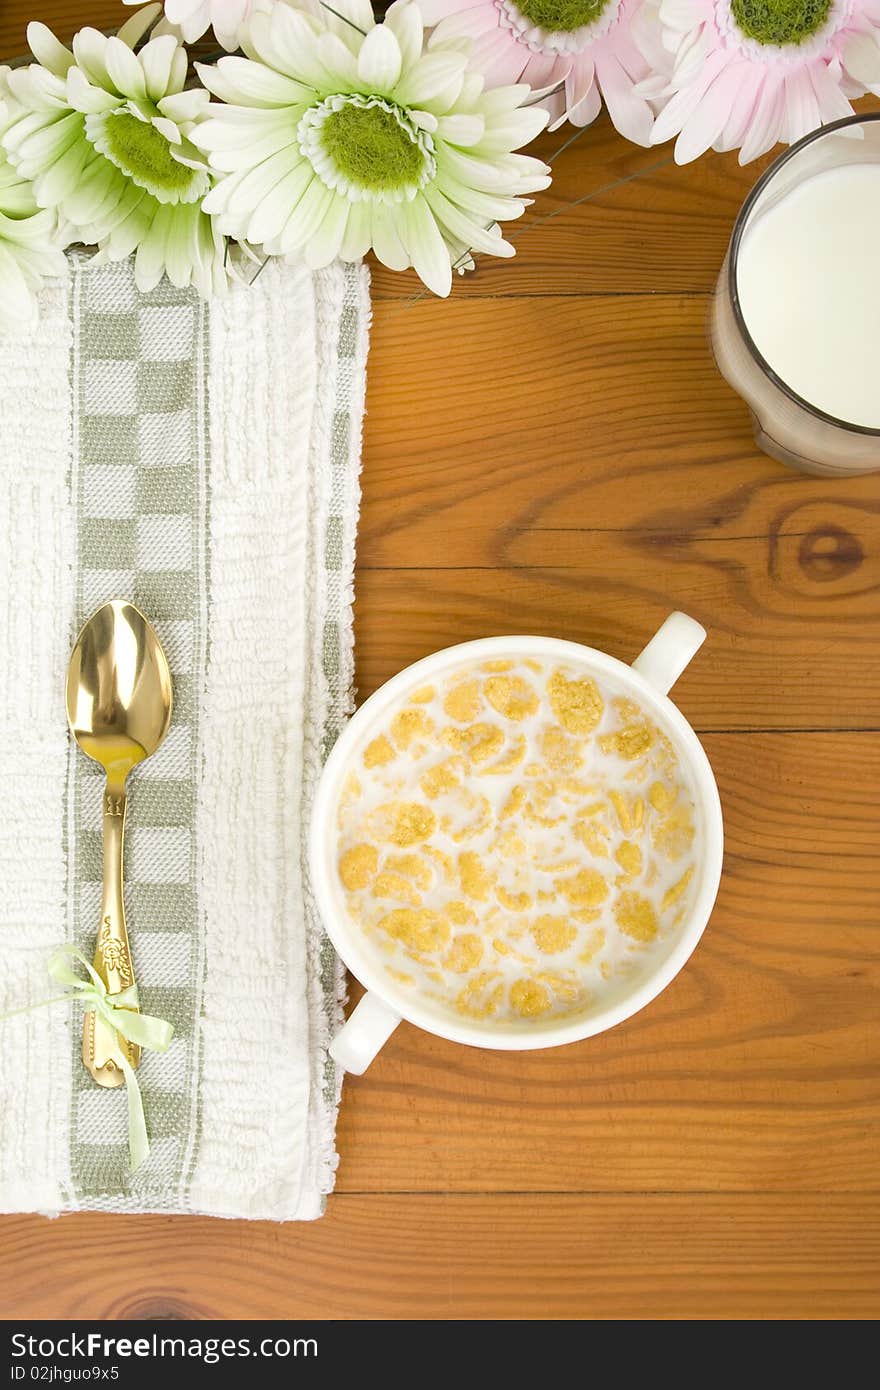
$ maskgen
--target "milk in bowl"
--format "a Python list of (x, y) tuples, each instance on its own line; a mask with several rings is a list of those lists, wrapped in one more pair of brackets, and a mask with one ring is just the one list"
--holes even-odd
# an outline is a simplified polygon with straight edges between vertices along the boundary
[(691, 773), (652, 711), (634, 695), (629, 683), (578, 660), (516, 655), (466, 660), (427, 681), (415, 678), (365, 731), (350, 753), (335, 810), (335, 875), (348, 920), (379, 972), (398, 995), (410, 994), (442, 1015), (488, 1030), (560, 1022), (593, 1012), (647, 980), (669, 954), (692, 909), (701, 853), (700, 813)]

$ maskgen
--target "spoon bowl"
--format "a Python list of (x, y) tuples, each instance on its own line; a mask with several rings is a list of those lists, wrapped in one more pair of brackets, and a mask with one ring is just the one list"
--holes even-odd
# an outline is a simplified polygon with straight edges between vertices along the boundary
[(67, 714), (71, 732), (81, 749), (110, 773), (125, 778), (134, 766), (157, 751), (167, 733), (172, 711), (172, 686), (167, 660), (156, 633), (144, 615), (131, 603), (114, 599), (100, 607), (85, 624), (77, 639), (69, 662), (66, 692)]
[[(106, 783), (103, 799), (103, 892), (94, 966), (112, 995), (132, 989), (130, 1008), (137, 1010), (135, 982), (125, 919), (123, 893), (123, 852), (127, 778), (132, 769), (158, 750), (169, 728), (173, 704), (171, 678), (166, 656), (151, 624), (132, 603), (113, 599), (97, 610), (81, 629), (70, 658), (66, 688), (67, 717), (71, 731), (81, 750), (105, 769)], [(83, 1061), (95, 1080), (104, 1087), (120, 1086), (125, 1078), (125, 1066), (137, 1067), (141, 1052), (92, 1011), (84, 1018)]]

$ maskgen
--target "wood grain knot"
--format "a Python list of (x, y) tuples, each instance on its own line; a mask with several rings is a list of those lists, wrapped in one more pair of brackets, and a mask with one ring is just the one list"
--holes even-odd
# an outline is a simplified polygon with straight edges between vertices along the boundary
[(167, 1320), (204, 1320), (212, 1315), (181, 1299), (170, 1297), (166, 1294), (145, 1295), (127, 1304), (119, 1312), (114, 1311), (114, 1316), (124, 1320), (160, 1321)]
[(861, 565), (864, 559), (864, 551), (861, 543), (855, 535), (843, 528), (835, 525), (823, 525), (815, 528), (802, 538), (798, 554), (799, 564), (804, 573), (815, 582), (831, 582), (851, 574)]

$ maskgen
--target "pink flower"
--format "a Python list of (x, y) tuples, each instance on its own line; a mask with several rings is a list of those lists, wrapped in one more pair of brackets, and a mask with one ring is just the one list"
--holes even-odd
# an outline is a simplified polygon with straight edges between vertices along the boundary
[(508, 0), (418, 0), (427, 25), (437, 25), (436, 31), (443, 40), (464, 36), (473, 40), (472, 65), (485, 75), (488, 86), (525, 82), (543, 94), (543, 101), (554, 118), (552, 129), (567, 119), (579, 127), (589, 124), (600, 112), (603, 97), (613, 123), (626, 138), (641, 144), (647, 144), (654, 117), (649, 101), (635, 93), (636, 84), (650, 74), (651, 67), (645, 56), (645, 42), (637, 43), (633, 34), (643, 0)]
[(792, 143), (824, 123), (853, 114), (849, 98), (880, 89), (880, 0), (698, 0), (660, 0), (658, 14), (667, 61), (666, 70), (639, 84), (638, 91), (650, 100), (665, 102), (649, 139), (655, 145), (677, 135), (674, 157), (679, 164), (692, 160), (711, 147), (720, 151), (740, 148), (739, 163), (745, 164), (781, 141)]

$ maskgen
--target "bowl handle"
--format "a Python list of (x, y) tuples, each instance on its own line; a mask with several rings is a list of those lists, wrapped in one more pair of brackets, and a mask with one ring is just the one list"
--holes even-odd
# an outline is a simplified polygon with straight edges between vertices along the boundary
[(329, 1051), (334, 1060), (346, 1071), (358, 1075), (363, 1073), (400, 1022), (402, 1018), (374, 992), (367, 992), (330, 1044)]
[(663, 694), (667, 693), (680, 676), (706, 638), (706, 631), (699, 623), (685, 614), (677, 611), (670, 614), (652, 638), (632, 663), (633, 668)]

